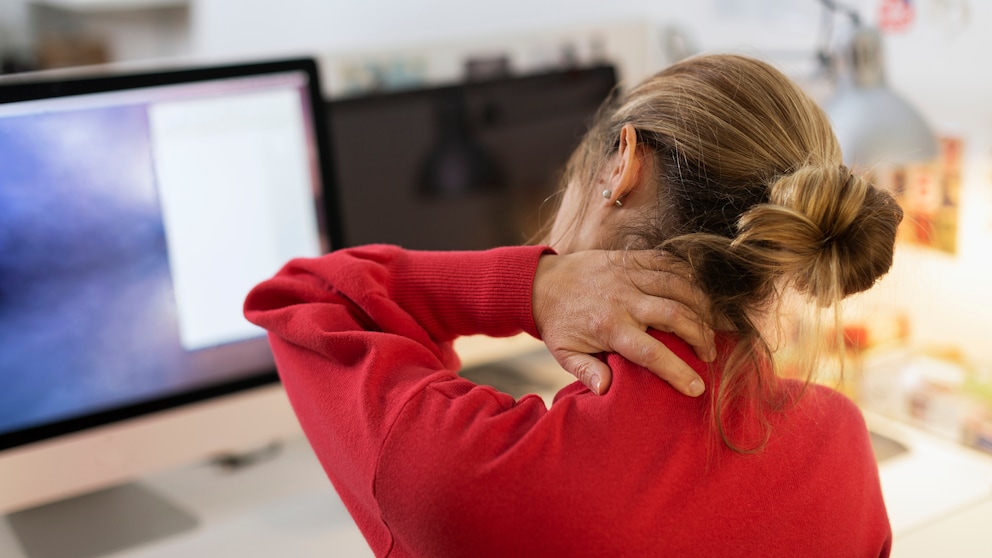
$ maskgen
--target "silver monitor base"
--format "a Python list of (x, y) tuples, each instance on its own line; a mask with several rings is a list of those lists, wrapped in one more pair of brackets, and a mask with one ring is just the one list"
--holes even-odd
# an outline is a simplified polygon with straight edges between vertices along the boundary
[(136, 482), (9, 514), (7, 520), (28, 558), (90, 558), (104, 555), (193, 529), (198, 523), (194, 516)]

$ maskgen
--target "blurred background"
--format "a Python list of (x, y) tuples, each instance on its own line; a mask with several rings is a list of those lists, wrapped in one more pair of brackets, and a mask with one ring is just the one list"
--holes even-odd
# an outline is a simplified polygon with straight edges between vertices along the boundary
[[(884, 85), (914, 112), (934, 141), (928, 148), (903, 148), (917, 157), (868, 156), (852, 162), (896, 194), (907, 213), (893, 270), (873, 291), (848, 304), (844, 346), (836, 349), (848, 370), (861, 370), (861, 375), (847, 375), (841, 386), (865, 407), (984, 453), (992, 453), (992, 207), (992, 73), (985, 58), (992, 50), (992, 3), (972, 0), (698, 0), (693, 2), (658, 0), (503, 0), (497, 1), (417, 0), (0, 0), (0, 67), (4, 74), (103, 63), (127, 65), (251, 60), (303, 55), (319, 60), (326, 100), (336, 102), (382, 94), (577, 68), (612, 66), (621, 86), (632, 84), (684, 57), (703, 52), (737, 52), (768, 60), (796, 80), (827, 107), (837, 102), (847, 87), (856, 89), (863, 60), (847, 51), (857, 30), (873, 29), (880, 40), (873, 85)], [(843, 142), (849, 132), (835, 123)], [(894, 132), (895, 123), (874, 127)], [(870, 116), (854, 116), (855, 125)]]
[[(677, 60), (699, 52), (731, 51), (763, 58), (781, 68), (827, 105), (844, 85), (844, 43), (856, 28), (871, 28), (880, 32), (883, 82), (917, 113), (936, 139), (937, 150), (911, 161), (865, 160), (857, 163), (898, 195), (908, 213), (894, 270), (871, 294), (850, 304), (845, 357), (860, 365), (872, 349), (897, 347), (920, 365), (894, 367), (912, 370), (908, 378), (886, 378), (881, 391), (851, 385), (851, 395), (992, 451), (992, 420), (985, 411), (964, 412), (965, 404), (942, 409), (948, 394), (960, 394), (986, 408), (992, 395), (992, 346), (987, 309), (992, 309), (992, 145), (988, 133), (992, 120), (992, 75), (981, 57), (992, 50), (992, 4), (970, 0), (851, 0), (847, 2), (783, 0), (618, 1), (504, 0), (498, 2), (420, 1), (215, 0), (2, 0), (0, 7), (0, 59), (5, 73), (103, 63), (127, 65), (248, 60), (304, 55), (319, 59), (326, 99), (339, 100), (398, 90), (411, 90), (580, 67), (613, 66), (620, 85), (631, 84)], [(931, 357), (941, 365), (931, 371)]]

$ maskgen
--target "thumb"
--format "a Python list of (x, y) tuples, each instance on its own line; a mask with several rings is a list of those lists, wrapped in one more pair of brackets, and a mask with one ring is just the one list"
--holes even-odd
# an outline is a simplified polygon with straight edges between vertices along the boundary
[(551, 352), (561, 367), (574, 376), (591, 391), (600, 396), (609, 389), (612, 377), (612, 372), (608, 365), (594, 356), (583, 353), (561, 349)]

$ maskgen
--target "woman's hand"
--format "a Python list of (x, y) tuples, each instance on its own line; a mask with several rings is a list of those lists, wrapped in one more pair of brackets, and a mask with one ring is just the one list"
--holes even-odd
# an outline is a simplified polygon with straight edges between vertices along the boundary
[(713, 361), (716, 353), (712, 330), (701, 322), (698, 311), (705, 308), (706, 300), (702, 293), (678, 272), (678, 262), (658, 251), (604, 251), (594, 250), (561, 255), (545, 255), (540, 258), (533, 286), (532, 303), (535, 322), (544, 341), (559, 364), (595, 393), (602, 394), (608, 390), (613, 376), (609, 366), (594, 355), (604, 352), (614, 352), (648, 369), (686, 395), (699, 396), (704, 390), (703, 382), (692, 368), (646, 332), (648, 328), (674, 333), (691, 345), (702, 360)]

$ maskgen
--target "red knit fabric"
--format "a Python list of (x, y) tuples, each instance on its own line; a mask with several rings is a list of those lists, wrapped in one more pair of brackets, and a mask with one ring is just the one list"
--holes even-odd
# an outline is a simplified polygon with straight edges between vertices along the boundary
[[(524, 331), (536, 336), (531, 310), (531, 284), (542, 247), (503, 248), (482, 252), (411, 252), (382, 245), (339, 251), (318, 259), (296, 260), (251, 292), (246, 302), (246, 317), (269, 331), (280, 374), (303, 429), (335, 487), (377, 556), (494, 556), (790, 556), (888, 556), (892, 539), (867, 430), (858, 408), (835, 391), (811, 385), (794, 407), (771, 415), (772, 436), (764, 451), (746, 456), (724, 448), (711, 427), (709, 393), (698, 399), (687, 398), (647, 371), (618, 356), (608, 357), (615, 378), (608, 394), (596, 397), (576, 383), (561, 391), (549, 410), (538, 396), (512, 397), (457, 377), (458, 360), (449, 342), (462, 334), (505, 336)], [(706, 367), (679, 338), (659, 333), (655, 335), (707, 378)], [(782, 382), (782, 389), (798, 393), (798, 383)]]

